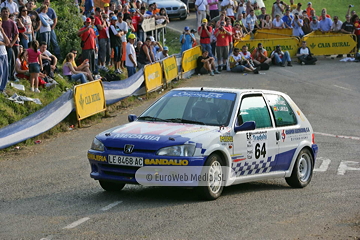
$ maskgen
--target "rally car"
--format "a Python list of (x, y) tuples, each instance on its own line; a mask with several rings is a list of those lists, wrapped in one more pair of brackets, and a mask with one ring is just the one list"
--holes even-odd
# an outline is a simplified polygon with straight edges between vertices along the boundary
[(101, 133), (95, 137), (88, 153), (88, 157), (91, 167), (91, 178), (98, 180), (103, 189), (109, 191), (121, 190), (127, 184), (139, 184), (139, 180), (135, 178), (137, 170), (151, 166), (178, 168), (185, 166), (189, 169), (201, 167), (207, 170), (206, 174), (212, 176), (216, 173), (223, 173), (223, 178), (210, 178), (205, 185), (195, 187), (204, 199), (212, 200), (218, 198), (221, 194), (225, 186), (247, 182), (272, 178), (284, 178), (291, 187), (300, 188), (307, 186), (311, 180), (318, 148), (314, 141), (314, 135), (312, 127), (306, 117), (290, 97), (281, 92), (266, 90), (244, 89), (209, 88), (180, 88), (170, 91), (159, 99), (138, 117), (132, 114), (128, 117), (130, 123), (110, 129)]

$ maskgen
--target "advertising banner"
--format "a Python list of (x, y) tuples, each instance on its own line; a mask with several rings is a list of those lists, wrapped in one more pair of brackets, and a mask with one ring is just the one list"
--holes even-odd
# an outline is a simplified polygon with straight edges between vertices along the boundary
[(158, 62), (154, 62), (156, 63), (146, 65), (144, 68), (144, 73), (146, 89), (146, 92), (149, 92), (154, 90), (162, 86), (162, 78), (163, 80), (161, 64)]
[(177, 65), (176, 58), (175, 56), (171, 56), (167, 58), (165, 58), (162, 62), (163, 70), (166, 83), (168, 83), (170, 82), (178, 76), (178, 69)]
[(307, 35), (302, 38), (302, 40), (306, 41), (309, 48), (311, 52), (315, 55), (328, 55), (347, 54), (353, 51), (356, 46), (356, 36), (351, 34), (342, 34), (324, 35), (317, 34), (313, 35)]
[(94, 81), (74, 86), (74, 99), (76, 110), (78, 120), (81, 120), (95, 114), (106, 110), (106, 104), (103, 86), (101, 80)]
[(187, 72), (196, 68), (197, 66), (197, 58), (202, 55), (201, 46), (199, 45), (195, 47), (190, 49), (183, 52), (182, 59), (182, 66), (183, 72)]
[(277, 34), (281, 34), (289, 36), (292, 36), (293, 32), (292, 31), (294, 30), (287, 28), (283, 29), (261, 29), (261, 32), (272, 33)]

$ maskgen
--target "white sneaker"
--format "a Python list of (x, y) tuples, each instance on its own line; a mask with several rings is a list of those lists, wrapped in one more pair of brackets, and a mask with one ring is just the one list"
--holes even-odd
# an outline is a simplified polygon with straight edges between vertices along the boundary
[(98, 80), (102, 78), (100, 75), (95, 75), (94, 78), (94, 80)]
[(34, 92), (36, 93), (40, 93), (40, 90), (37, 88), (35, 88)]
[(34, 92), (34, 88), (32, 87), (31, 86), (31, 91)]
[(51, 83), (46, 83), (45, 86), (47, 89), (51, 89), (55, 87), (56, 85), (57, 84), (53, 82)]

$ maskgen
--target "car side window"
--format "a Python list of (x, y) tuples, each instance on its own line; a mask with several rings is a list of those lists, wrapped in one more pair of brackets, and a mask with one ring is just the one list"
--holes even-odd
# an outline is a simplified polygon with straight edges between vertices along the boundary
[(256, 125), (256, 129), (261, 128), (273, 127), (272, 126), (270, 115), (265, 101), (263, 97), (261, 96), (250, 96), (242, 99), (240, 110), (238, 118), (240, 126), (243, 122), (251, 121), (255, 121)]
[(293, 125), (297, 125), (297, 120), (296, 116), (294, 112), (288, 103), (282, 96), (274, 94), (266, 94), (266, 97), (268, 101), (275, 119), (275, 123), (277, 127)]

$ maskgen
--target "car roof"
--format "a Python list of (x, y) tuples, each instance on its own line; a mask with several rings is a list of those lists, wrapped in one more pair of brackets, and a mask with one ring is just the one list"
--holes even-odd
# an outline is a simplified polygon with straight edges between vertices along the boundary
[(182, 88), (178, 88), (171, 90), (174, 91), (198, 91), (217, 92), (226, 92), (235, 93), (240, 95), (244, 93), (270, 93), (274, 94), (287, 95), (287, 94), (277, 91), (272, 90), (258, 89), (246, 89), (226, 88), (220, 88), (200, 87), (184, 87)]

